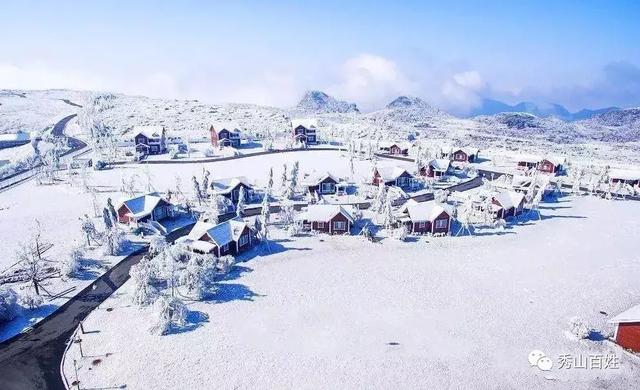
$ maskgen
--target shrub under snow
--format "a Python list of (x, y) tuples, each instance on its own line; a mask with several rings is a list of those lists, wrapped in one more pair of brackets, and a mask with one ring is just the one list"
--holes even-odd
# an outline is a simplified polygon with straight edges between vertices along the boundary
[(14, 290), (10, 288), (0, 288), (0, 324), (9, 321), (13, 319), (19, 314), (20, 308), (17, 302), (18, 301), (18, 297)]
[(63, 258), (60, 268), (60, 272), (65, 276), (73, 276), (80, 270), (81, 266), (81, 262), (83, 258), (84, 253), (82, 247), (76, 246), (71, 249), (67, 256)]
[(19, 300), (22, 305), (30, 309), (34, 309), (40, 306), (44, 301), (41, 295), (36, 294), (34, 290), (29, 288), (22, 292), (19, 296)]
[(164, 335), (169, 333), (174, 329), (180, 328), (186, 324), (188, 310), (185, 304), (180, 300), (178, 298), (162, 296), (156, 300), (153, 306), (154, 313), (156, 317), (153, 326), (149, 329), (150, 333), (157, 335)]

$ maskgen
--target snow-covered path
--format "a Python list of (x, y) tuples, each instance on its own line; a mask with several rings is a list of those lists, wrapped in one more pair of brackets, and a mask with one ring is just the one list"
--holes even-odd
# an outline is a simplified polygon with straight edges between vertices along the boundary
[[(199, 315), (191, 328), (181, 333), (160, 337), (149, 335), (150, 313), (131, 306), (126, 285), (89, 316), (84, 328), (100, 332), (83, 335), (84, 354), (100, 356), (101, 362), (93, 366), (90, 359), (79, 359), (82, 386), (99, 387), (127, 385), (127, 389), (210, 388), (540, 388), (584, 389), (598, 387), (637, 389), (640, 383), (640, 364), (607, 343), (577, 340), (569, 336), (569, 318), (576, 316), (595, 329), (607, 331), (606, 319), (640, 301), (640, 255), (637, 250), (640, 228), (640, 206), (635, 202), (614, 202), (591, 198), (567, 198), (543, 208), (543, 221), (525, 221), (503, 232), (481, 232), (475, 237), (456, 237), (400, 242), (388, 240), (377, 246), (354, 237), (305, 237), (278, 241), (275, 254), (255, 257), (240, 265), (235, 275), (223, 283), (214, 301), (190, 303), (190, 310)], [(533, 349), (541, 349), (556, 362), (561, 354), (581, 355), (614, 353), (621, 360), (618, 370), (558, 369), (545, 374), (527, 363), (527, 356)], [(72, 349), (69, 361), (78, 353)]]

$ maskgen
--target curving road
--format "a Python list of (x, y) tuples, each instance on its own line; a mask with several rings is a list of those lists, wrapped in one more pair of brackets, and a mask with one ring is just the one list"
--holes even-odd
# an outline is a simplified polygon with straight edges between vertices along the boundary
[[(60, 374), (60, 366), (67, 342), (70, 338), (80, 322), (93, 310), (128, 280), (130, 267), (137, 263), (147, 252), (147, 246), (124, 259), (62, 306), (53, 314), (34, 326), (31, 331), (19, 335), (0, 344), (0, 390), (66, 389)], [(193, 225), (188, 225), (167, 235), (167, 240), (172, 241), (187, 233)]]

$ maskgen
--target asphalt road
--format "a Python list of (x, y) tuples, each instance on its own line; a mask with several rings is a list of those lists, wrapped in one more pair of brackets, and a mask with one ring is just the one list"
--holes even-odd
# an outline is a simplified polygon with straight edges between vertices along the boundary
[[(147, 252), (147, 247), (138, 252), (124, 259), (58, 309), (54, 314), (37, 324), (30, 332), (19, 335), (0, 344), (0, 390), (6, 390), (65, 389), (59, 370), (67, 342), (81, 321), (92, 311), (128, 280), (130, 267), (137, 263)], [(171, 242), (190, 231), (192, 224), (169, 234), (166, 239)]]

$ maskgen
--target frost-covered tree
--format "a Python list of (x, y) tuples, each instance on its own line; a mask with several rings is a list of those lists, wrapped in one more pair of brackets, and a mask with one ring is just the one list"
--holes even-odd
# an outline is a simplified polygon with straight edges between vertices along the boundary
[(387, 192), (386, 200), (385, 201), (382, 212), (383, 222), (384, 226), (387, 231), (391, 231), (392, 228), (395, 223), (396, 219), (394, 214), (392, 205), (393, 201), (392, 194), (389, 192)]
[(123, 176), (121, 179), (121, 186), (120, 191), (131, 197), (135, 196), (135, 195), (138, 191), (137, 182), (138, 184), (138, 176), (135, 174), (128, 177), (128, 178)]
[(201, 191), (204, 195), (206, 195), (208, 191), (209, 187), (210, 173), (211, 172), (203, 168), (202, 188)]
[(132, 266), (130, 270), (130, 275), (133, 283), (132, 300), (133, 303), (138, 306), (146, 306), (153, 303), (157, 296), (157, 290), (152, 284), (152, 266), (150, 261), (146, 256), (141, 259), (139, 263)]
[(69, 277), (73, 277), (80, 271), (81, 267), (81, 263), (84, 257), (84, 251), (82, 246), (76, 245), (71, 248), (66, 256), (62, 260), (60, 266), (60, 271), (62, 275)]
[(124, 232), (117, 226), (113, 226), (112, 228), (106, 229), (103, 235), (102, 243), (103, 253), (106, 255), (110, 255), (112, 256), (119, 255), (125, 246), (126, 246), (127, 242)]
[(387, 196), (386, 192), (387, 194), (386, 186), (381, 181), (378, 186), (378, 190), (375, 197), (372, 202), (371, 207), (372, 211), (376, 212), (380, 212), (383, 210)]
[(271, 167), (269, 171), (268, 177), (267, 188), (266, 192), (270, 194), (272, 193), (274, 183), (273, 174), (273, 167)]
[(89, 216), (85, 213), (84, 217), (80, 218), (81, 224), (81, 229), (86, 240), (86, 245), (91, 247), (91, 241), (97, 242), (98, 233), (94, 223)]
[(287, 175), (287, 165), (285, 164), (283, 164), (283, 170), (281, 178), (281, 187), (283, 191), (287, 188), (287, 184), (288, 180)]
[(202, 204), (203, 196), (200, 185), (198, 182), (196, 177), (194, 175), (192, 178), (192, 182), (193, 186), (194, 194), (200, 205)]
[(151, 236), (149, 244), (149, 248), (148, 251), (150, 256), (152, 257), (156, 256), (165, 251), (168, 246), (168, 244), (164, 236), (157, 234)]
[(7, 322), (12, 320), (18, 316), (20, 312), (20, 307), (18, 303), (18, 296), (13, 289), (5, 287), (0, 287), (0, 324)]
[(36, 295), (40, 296), (40, 291), (41, 287), (40, 283), (51, 276), (49, 271), (52, 261), (45, 255), (54, 245), (42, 239), (42, 233), (39, 221), (36, 221), (36, 225), (35, 230), (28, 240), (20, 244), (19, 248), (16, 254), (20, 270), (24, 274), (31, 284)]
[(155, 314), (154, 325), (149, 329), (150, 333), (157, 335), (163, 335), (171, 333), (171, 331), (179, 328), (185, 326), (187, 320), (188, 310), (185, 304), (177, 298), (173, 297), (160, 296), (153, 304), (153, 310)]
[(243, 186), (241, 186), (239, 190), (239, 194), (238, 199), (236, 206), (236, 216), (241, 218), (244, 213), (245, 209), (245, 191)]
[(280, 217), (283, 224), (288, 225), (293, 223), (295, 219), (295, 211), (293, 205), (291, 201), (287, 199), (283, 199), (280, 204)]
[(153, 175), (150, 170), (149, 165), (147, 162), (146, 164), (144, 164), (143, 172), (145, 179), (146, 187), (146, 191), (149, 192), (155, 191), (155, 189), (153, 185)]
[(20, 292), (19, 297), (19, 301), (21, 305), (26, 307), (30, 309), (34, 309), (42, 305), (44, 302), (44, 298), (40, 295), (33, 289), (28, 288)]
[(294, 192), (298, 185), (299, 167), (299, 162), (295, 161), (293, 164), (290, 175), (289, 182), (289, 188), (290, 186), (292, 192)]

